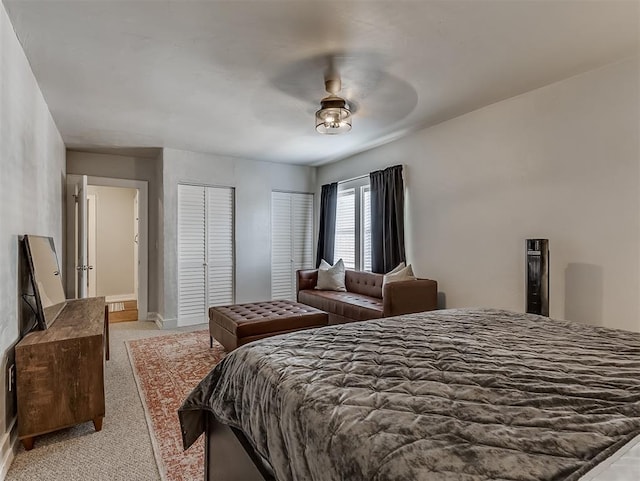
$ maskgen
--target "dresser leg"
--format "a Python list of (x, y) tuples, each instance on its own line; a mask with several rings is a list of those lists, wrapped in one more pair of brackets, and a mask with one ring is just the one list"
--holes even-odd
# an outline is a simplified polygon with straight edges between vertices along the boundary
[(34, 443), (34, 437), (27, 437), (22, 439), (21, 440), (21, 441), (25, 450), (28, 451), (32, 449), (33, 449)]
[(93, 421), (94, 427), (96, 432), (101, 431), (103, 423), (103, 417), (101, 416), (93, 419)]

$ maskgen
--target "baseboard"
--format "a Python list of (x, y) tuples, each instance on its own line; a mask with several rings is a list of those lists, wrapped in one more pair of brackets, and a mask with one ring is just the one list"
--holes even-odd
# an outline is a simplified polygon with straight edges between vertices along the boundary
[(0, 441), (1, 452), (0, 454), (1, 458), (0, 463), (0, 481), (6, 480), (5, 479), (15, 455), (17, 448), (17, 441), (18, 441), (16, 429), (17, 417), (14, 417), (11, 421), (7, 430), (2, 437)]
[(126, 294), (118, 295), (106, 296), (105, 298), (105, 302), (109, 303), (114, 302), (121, 302), (131, 300), (136, 300), (137, 296), (133, 293), (131, 294)]
[(148, 320), (155, 322), (159, 329), (173, 329), (178, 327), (177, 323), (177, 319), (164, 319), (160, 313), (154, 312), (148, 312)]

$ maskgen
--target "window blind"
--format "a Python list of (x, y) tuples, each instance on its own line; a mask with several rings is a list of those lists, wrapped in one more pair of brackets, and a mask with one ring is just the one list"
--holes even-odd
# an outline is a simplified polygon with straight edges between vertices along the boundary
[(365, 185), (362, 189), (362, 200), (361, 204), (362, 220), (362, 254), (363, 258), (362, 263), (362, 269), (366, 271), (372, 271), (371, 230), (371, 202), (370, 187)]
[(356, 257), (355, 248), (356, 239), (355, 206), (355, 189), (346, 189), (338, 193), (336, 217), (336, 237), (334, 255), (334, 262), (342, 259), (346, 268), (355, 269), (355, 261)]

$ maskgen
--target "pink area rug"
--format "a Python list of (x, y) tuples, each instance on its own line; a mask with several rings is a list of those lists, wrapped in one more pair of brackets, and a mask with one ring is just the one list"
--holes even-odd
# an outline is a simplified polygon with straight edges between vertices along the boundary
[(204, 471), (204, 442), (202, 437), (186, 451), (183, 451), (181, 433), (177, 412), (184, 399), (205, 375), (221, 360), (225, 353), (223, 347), (214, 341), (214, 348), (209, 348), (209, 331), (198, 331), (171, 335), (163, 335), (145, 339), (128, 341), (127, 346), (131, 363), (148, 424), (155, 456), (162, 479), (166, 481), (199, 481), (203, 479)]

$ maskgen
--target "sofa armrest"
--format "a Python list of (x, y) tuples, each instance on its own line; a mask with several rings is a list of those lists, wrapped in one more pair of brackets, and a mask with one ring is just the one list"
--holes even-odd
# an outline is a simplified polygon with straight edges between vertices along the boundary
[(429, 311), (437, 309), (437, 282), (429, 279), (416, 279), (418, 280), (400, 281), (387, 284), (383, 287), (383, 317), (388, 317), (398, 315), (425, 311)]
[(296, 270), (296, 298), (298, 297), (298, 293), (302, 290), (314, 289), (317, 284), (317, 276), (318, 278), (317, 268), (312, 270)]

